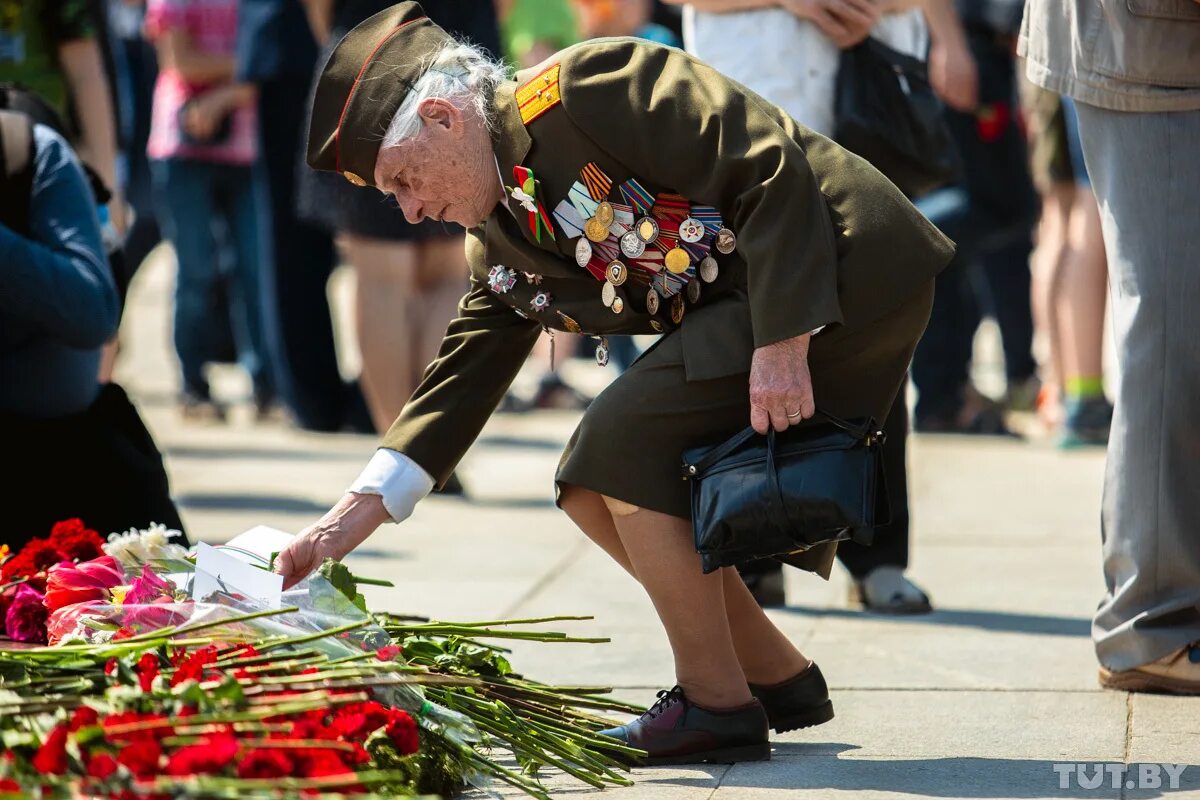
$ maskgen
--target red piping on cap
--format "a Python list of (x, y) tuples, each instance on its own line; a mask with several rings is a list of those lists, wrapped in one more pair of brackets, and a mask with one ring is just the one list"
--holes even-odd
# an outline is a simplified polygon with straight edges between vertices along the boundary
[[(381, 39), (364, 61), (349, 91), (335, 131), (335, 170), (340, 173), (340, 130), (350, 103), (358, 84), (375, 54), (402, 29), (408, 25), (426, 18), (422, 16), (407, 21), (397, 26)], [(375, 178), (371, 176), (372, 183)]]

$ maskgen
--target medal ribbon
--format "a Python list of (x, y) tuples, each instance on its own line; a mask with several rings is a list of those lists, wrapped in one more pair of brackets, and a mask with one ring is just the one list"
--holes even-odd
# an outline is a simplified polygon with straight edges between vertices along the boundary
[(537, 242), (541, 243), (542, 229), (546, 231), (552, 241), (556, 238), (549, 217), (540, 198), (538, 190), (540, 184), (534, 177), (533, 170), (522, 166), (513, 166), (514, 179), (520, 188), (532, 197), (536, 207), (536, 211), (528, 211), (528, 225)]

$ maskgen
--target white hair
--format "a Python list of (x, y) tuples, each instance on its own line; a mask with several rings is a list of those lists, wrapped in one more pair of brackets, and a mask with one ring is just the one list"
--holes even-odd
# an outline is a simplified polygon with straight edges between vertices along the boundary
[(433, 98), (446, 100), (462, 110), (476, 114), (490, 129), (492, 125), (493, 98), (496, 87), (507, 78), (507, 67), (501, 62), (494, 59), (483, 49), (462, 41), (454, 41), (444, 47), (432, 57), (426, 70), (411, 88), (390, 123), (382, 141), (382, 147), (393, 146), (417, 134), (422, 124), (418, 109), (424, 100)]

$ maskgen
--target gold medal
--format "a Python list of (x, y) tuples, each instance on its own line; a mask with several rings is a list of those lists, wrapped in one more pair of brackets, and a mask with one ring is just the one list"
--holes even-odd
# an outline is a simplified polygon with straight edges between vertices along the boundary
[(656, 290), (653, 287), (648, 290), (646, 297), (646, 305), (647, 313), (651, 315), (657, 314), (660, 304), (660, 298)]
[(603, 242), (609, 237), (609, 227), (596, 217), (592, 217), (585, 223), (584, 230), (586, 237), (593, 242)]
[(715, 258), (709, 255), (702, 260), (699, 266), (699, 274), (703, 281), (707, 283), (712, 283), (718, 277), (719, 271), (719, 265)]
[(666, 253), (664, 259), (667, 269), (674, 274), (680, 274), (686, 271), (690, 265), (690, 258), (687, 252), (679, 247), (674, 247)]
[(672, 322), (677, 325), (681, 323), (685, 313), (686, 306), (682, 295), (676, 294), (672, 300), (671, 315)]
[(736, 236), (732, 230), (722, 227), (717, 233), (715, 239), (715, 246), (718, 251), (723, 254), (728, 254), (733, 252), (736, 247)]
[(610, 226), (613, 222), (615, 218), (615, 213), (611, 204), (607, 201), (602, 201), (598, 205), (593, 217), (598, 220), (606, 227)]
[(579, 267), (586, 268), (592, 257), (592, 248), (590, 242), (585, 238), (581, 237), (576, 243), (575, 252), (575, 259)]
[(642, 216), (636, 223), (634, 229), (638, 238), (645, 244), (653, 243), (657, 238), (659, 234), (659, 225), (651, 216)]
[(699, 301), (701, 294), (701, 282), (694, 278), (688, 282), (686, 289), (687, 299), (694, 304)]
[(614, 298), (613, 302), (610, 307), (614, 314), (621, 314), (625, 307), (624, 300), (619, 296)]
[(601, 295), (602, 297), (602, 301), (606, 307), (611, 307), (616, 298), (616, 289), (613, 283), (605, 281), (603, 284)]
[(606, 271), (607, 282), (615, 286), (619, 286), (625, 283), (628, 277), (629, 272), (627, 267), (619, 260), (613, 260), (608, 265)]

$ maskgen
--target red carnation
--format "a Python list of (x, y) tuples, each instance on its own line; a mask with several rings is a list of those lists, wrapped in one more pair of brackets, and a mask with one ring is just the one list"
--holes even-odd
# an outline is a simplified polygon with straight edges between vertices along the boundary
[(402, 652), (402, 648), (398, 645), (392, 644), (381, 648), (374, 654), (379, 661), (391, 661), (396, 659)]
[(82, 728), (96, 725), (100, 719), (97, 711), (89, 706), (79, 706), (73, 713), (69, 725), (69, 731), (74, 732)]
[[(153, 714), (143, 714), (136, 712), (122, 712), (109, 715), (102, 722), (107, 740), (115, 742), (126, 741), (154, 741), (167, 735), (171, 735), (173, 728), (165, 716)], [(114, 729), (131, 725), (143, 725), (146, 726), (136, 731), (114, 733)]]
[(316, 778), (347, 774), (352, 772), (339, 757), (329, 750), (313, 748), (305, 751), (300, 766), (302, 776), (306, 778)]
[(147, 652), (142, 655), (136, 666), (139, 678), (139, 684), (143, 692), (150, 692), (154, 678), (158, 676), (159, 672), (159, 661), (157, 656), (153, 653)]
[(8, 583), (23, 578), (29, 578), (66, 559), (62, 553), (52, 544), (47, 539), (35, 539), (30, 540), (19, 552), (0, 566), (0, 583)]
[(11, 793), (17, 793), (21, 791), (21, 787), (15, 780), (8, 778), (0, 778), (0, 792)]
[(419, 735), (417, 725), (411, 716), (404, 711), (394, 710), (386, 728), (386, 732), (393, 745), (403, 755), (409, 755), (417, 752), (419, 748)]
[(245, 779), (265, 779), (283, 777), (291, 775), (295, 767), (291, 759), (280, 750), (264, 748), (257, 748), (248, 752), (237, 765), (237, 777)]
[(217, 647), (210, 645), (192, 653), (181, 660), (175, 673), (171, 678), (170, 685), (174, 687), (188, 680), (202, 680), (204, 675), (204, 668), (217, 661)]
[(98, 753), (90, 758), (87, 763), (87, 774), (91, 777), (101, 780), (105, 780), (113, 775), (119, 769), (119, 762), (108, 753)]
[(142, 739), (132, 741), (121, 749), (117, 757), (118, 763), (126, 767), (138, 778), (154, 777), (159, 771), (159, 763), (162, 753), (160, 745), (152, 739)]
[(86, 528), (81, 520), (77, 518), (57, 523), (52, 529), (49, 540), (57, 549), (69, 559), (86, 561), (100, 557), (103, 553), (102, 547), (105, 542), (95, 530)]
[(208, 736), (199, 744), (182, 747), (169, 757), (166, 773), (175, 776), (185, 776), (199, 774), (214, 774), (223, 771), (235, 758), (238, 748), (237, 739), (227, 732)]
[(65, 773), (67, 768), (67, 762), (66, 743), (68, 735), (67, 726), (59, 724), (55, 727), (33, 757), (31, 764), (39, 773), (57, 775)]
[(106, 663), (104, 669), (104, 673), (107, 677), (113, 675), (117, 669), (118, 663), (116, 658), (110, 658)]

